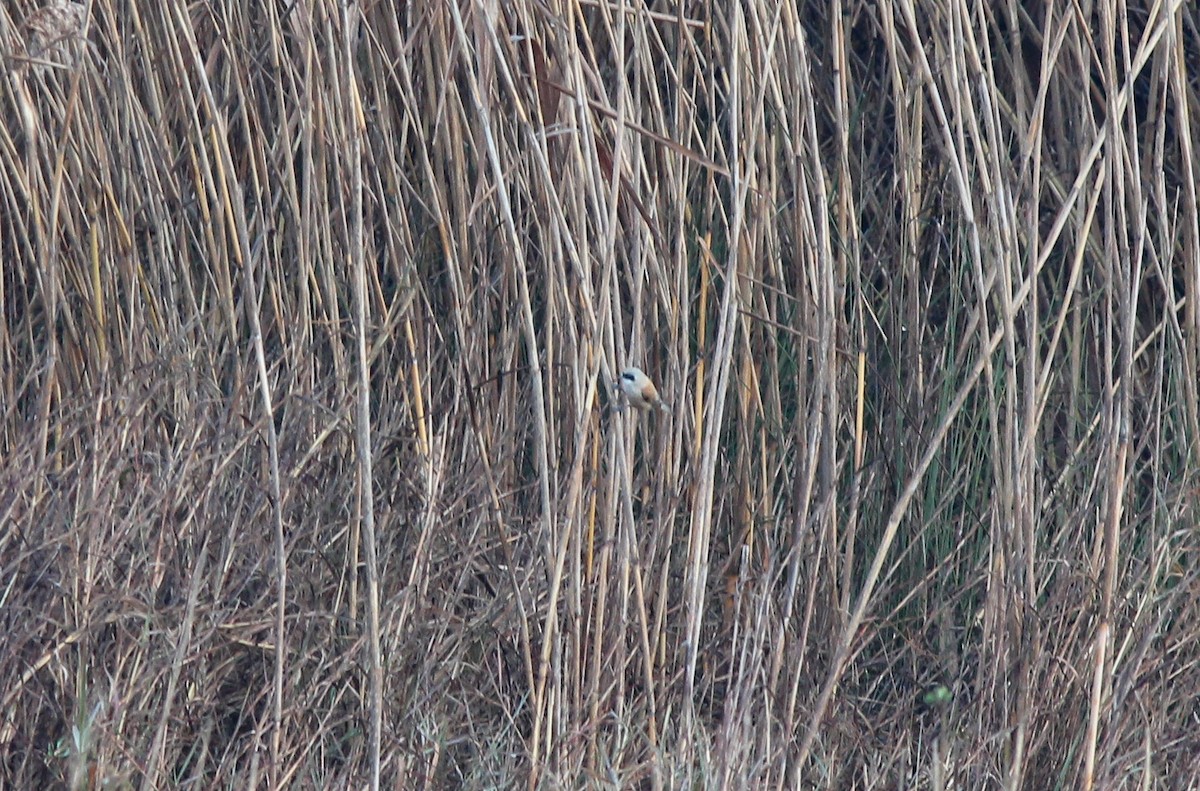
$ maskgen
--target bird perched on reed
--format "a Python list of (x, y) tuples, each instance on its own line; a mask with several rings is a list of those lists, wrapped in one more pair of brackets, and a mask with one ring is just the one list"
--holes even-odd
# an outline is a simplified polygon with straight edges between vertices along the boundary
[(626, 402), (641, 410), (646, 411), (657, 408), (665, 412), (670, 412), (668, 405), (662, 400), (655, 385), (643, 371), (636, 367), (626, 368), (616, 383)]
[(67, 0), (52, 0), (27, 16), (23, 25), (24, 40), (21, 55), (22, 66), (32, 64), (34, 73), (43, 73), (56, 68), (74, 68), (81, 61), (87, 45), (88, 23), (86, 4)]

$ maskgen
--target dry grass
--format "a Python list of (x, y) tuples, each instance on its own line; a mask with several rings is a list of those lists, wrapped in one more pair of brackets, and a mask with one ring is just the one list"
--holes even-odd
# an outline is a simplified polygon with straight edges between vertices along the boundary
[[(763, 788), (1186, 788), (1200, 783), (1198, 513), (1200, 16), (1194, 3), (997, 3), (968, 0), (824, 3), (370, 3), (132, 2), (93, 0), (86, 7), (54, 4), (67, 32), (54, 36), (32, 2), (0, 5), (0, 305), (0, 787), (11, 788)], [(655, 376), (672, 415), (612, 410), (614, 375), (631, 363)]]

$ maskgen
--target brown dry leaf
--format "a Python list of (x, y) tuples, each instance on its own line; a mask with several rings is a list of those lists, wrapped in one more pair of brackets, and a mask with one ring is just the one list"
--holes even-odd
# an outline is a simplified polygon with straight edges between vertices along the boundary
[(562, 81), (561, 68), (556, 65), (552, 68), (544, 51), (539, 42), (535, 40), (530, 42), (530, 47), (533, 59), (535, 80), (539, 105), (541, 110), (544, 127), (548, 129), (557, 122), (561, 91), (557, 85)]

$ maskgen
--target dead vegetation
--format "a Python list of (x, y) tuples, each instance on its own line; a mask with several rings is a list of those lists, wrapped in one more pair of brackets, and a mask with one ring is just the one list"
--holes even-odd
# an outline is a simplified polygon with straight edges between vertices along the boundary
[[(50, 11), (16, 0), (0, 7), (0, 300), (0, 757), (0, 786), (11, 788), (362, 788), (374, 777), (386, 788), (1186, 788), (1200, 782), (1197, 530), (1200, 16), (1194, 3), (1028, 3), (963, 0), (821, 3), (206, 3), (54, 2)], [(613, 411), (614, 376), (633, 363), (655, 378), (671, 414)]]

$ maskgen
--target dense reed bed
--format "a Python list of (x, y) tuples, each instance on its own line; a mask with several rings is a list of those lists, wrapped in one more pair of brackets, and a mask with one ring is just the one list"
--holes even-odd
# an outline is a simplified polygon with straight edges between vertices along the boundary
[[(0, 5), (0, 581), (0, 787), (82, 788), (1185, 788), (1200, 783), (1198, 517), (1200, 15), (1194, 2), (608, 2), (63, 2)], [(613, 380), (630, 364), (654, 377), (671, 413), (618, 410)]]

